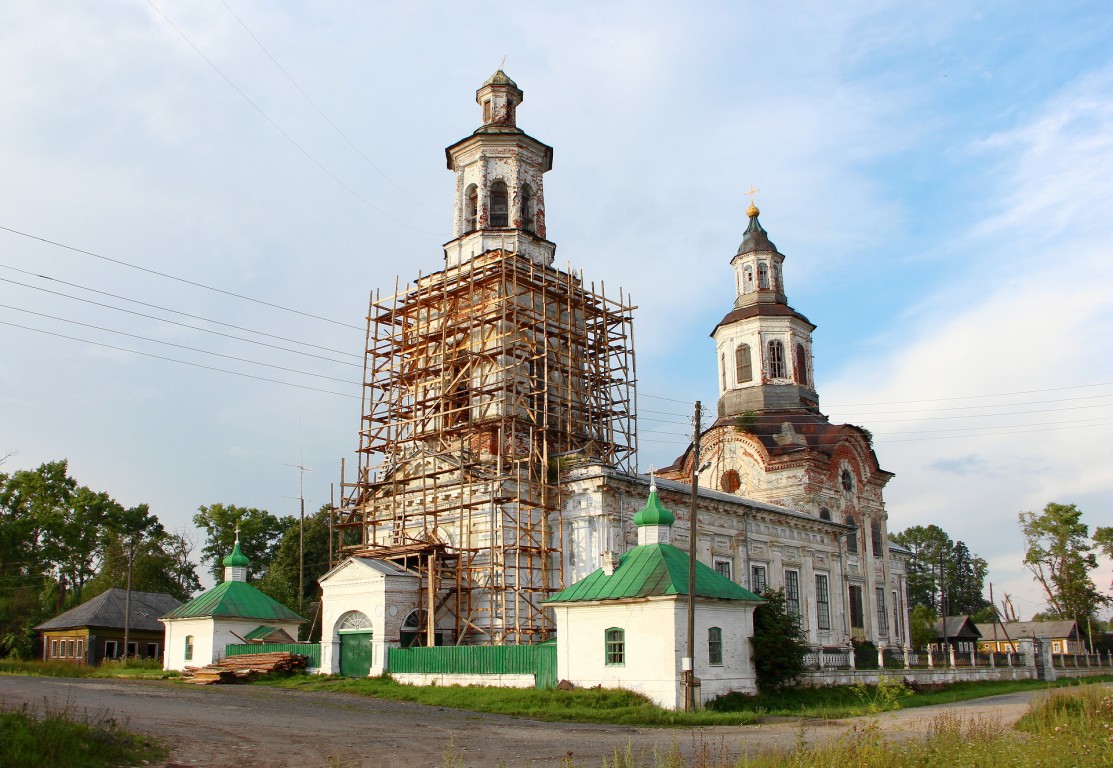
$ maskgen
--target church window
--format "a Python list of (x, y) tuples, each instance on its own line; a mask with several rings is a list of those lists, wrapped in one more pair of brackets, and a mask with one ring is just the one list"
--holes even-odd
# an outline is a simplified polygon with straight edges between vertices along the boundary
[(523, 184), (521, 194), (520, 215), (521, 221), (520, 228), (528, 232), (534, 232), (534, 225), (533, 220), (534, 214), (533, 207), (534, 209), (533, 194), (530, 185)]
[(754, 282), (753, 269), (751, 265), (748, 264), (743, 267), (743, 289), (744, 293), (751, 293), (754, 289)]
[(858, 533), (855, 520), (854, 520), (853, 516), (848, 514), (844, 519), (845, 524), (854, 528), (853, 530), (848, 533), (846, 537), (847, 547), (847, 552), (855, 554), (858, 552), (858, 547), (857, 543), (858, 539)]
[(874, 519), (871, 523), (872, 552), (874, 557), (883, 557), (883, 540), (881, 524), (878, 520)]
[(721, 387), (721, 391), (725, 391), (727, 388), (727, 372), (725, 360), (725, 354), (721, 355), (720, 366)]
[(736, 383), (742, 383), (752, 381), (752, 368), (751, 353), (749, 345), (745, 344), (741, 344), (736, 349), (735, 353)]
[(758, 262), (758, 283), (759, 289), (769, 289), (769, 276), (768, 265), (764, 262)]
[(848, 591), (850, 619), (851, 627), (857, 629), (864, 629), (864, 621), (863, 600), (862, 587), (859, 585), (850, 585)]
[(885, 604), (886, 595), (884, 587), (876, 587), (876, 591), (878, 631), (878, 635), (888, 635), (888, 630), (887, 612)]
[(751, 591), (759, 594), (765, 591), (767, 582), (766, 577), (766, 568), (762, 565), (751, 565), (751, 582), (750, 587)]
[(620, 628), (610, 628), (605, 631), (605, 665), (610, 666), (620, 666), (624, 665), (625, 655), (625, 645), (624, 630)]
[(720, 479), (720, 487), (724, 492), (733, 493), (737, 491), (741, 485), (740, 475), (736, 470), (730, 469), (723, 473)]
[(853, 476), (849, 469), (843, 469), (841, 476), (841, 483), (843, 490), (849, 493), (853, 491), (854, 487), (854, 483)]
[(805, 349), (802, 344), (796, 344), (796, 374), (797, 382), (802, 385), (807, 386), (808, 384), (807, 358)]
[(722, 643), (722, 629), (719, 627), (710, 627), (708, 630), (708, 660), (709, 666), (723, 666)]
[(781, 379), (786, 378), (786, 373), (784, 347), (783, 343), (779, 340), (773, 340), (768, 343), (769, 371), (769, 377), (772, 379)]
[(829, 521), (832, 520), (831, 513), (829, 509), (825, 507), (821, 507), (819, 514), (820, 519)]
[(817, 627), (820, 630), (830, 630), (831, 626), (830, 615), (829, 592), (829, 585), (827, 575), (821, 574), (815, 574)]
[(188, 661), (193, 659), (194, 647), (194, 637), (190, 635), (185, 637), (184, 646), (184, 660)]
[(477, 226), (478, 210), (478, 190), (475, 184), (468, 186), (465, 195), (465, 201), (464, 232), (474, 232)]
[(728, 560), (716, 560), (714, 563), (715, 571), (720, 575), (729, 580), (731, 580), (731, 562)]
[(488, 99), (483, 102), (483, 119), (485, 124), (491, 123), (492, 115), (492, 108), (491, 101), (492, 100)]
[(785, 595), (785, 605), (787, 613), (794, 616), (800, 616), (801, 612), (799, 581), (799, 575), (797, 571), (793, 570), (786, 570), (784, 573)]
[(493, 227), (505, 227), (509, 226), (508, 194), (506, 184), (501, 181), (496, 181), (491, 185), (490, 192), (490, 225)]

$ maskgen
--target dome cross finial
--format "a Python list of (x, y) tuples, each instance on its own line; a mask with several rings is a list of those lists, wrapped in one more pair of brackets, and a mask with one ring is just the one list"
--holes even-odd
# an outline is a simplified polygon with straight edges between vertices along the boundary
[(747, 209), (747, 216), (750, 218), (754, 218), (759, 215), (760, 211), (756, 206), (754, 200), (756, 193), (760, 191), (760, 189), (756, 188), (752, 183), (749, 190), (745, 194), (750, 197), (750, 203)]

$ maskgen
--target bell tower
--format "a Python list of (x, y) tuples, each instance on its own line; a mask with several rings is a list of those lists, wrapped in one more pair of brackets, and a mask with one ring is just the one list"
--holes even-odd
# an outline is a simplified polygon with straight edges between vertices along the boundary
[(711, 334), (716, 343), (719, 378), (718, 416), (722, 418), (773, 410), (794, 409), (818, 411), (818, 398), (814, 382), (811, 333), (816, 327), (803, 315), (788, 305), (783, 282), (782, 266), (785, 256), (778, 251), (759, 221), (759, 209), (751, 202), (747, 212), (749, 222), (737, 252), (731, 261), (736, 285), (734, 309), (723, 318)]
[(548, 266), (553, 263), (556, 245), (546, 239), (544, 199), (542, 174), (552, 169), (553, 149), (529, 136), (516, 126), (516, 111), (523, 98), (523, 91), (500, 69), (476, 91), (476, 100), (482, 109), (483, 124), (469, 136), (446, 148), (448, 168), (455, 173), (454, 239), (444, 245), (446, 267), (458, 266), (486, 252), (498, 249), (521, 254), (537, 265)]

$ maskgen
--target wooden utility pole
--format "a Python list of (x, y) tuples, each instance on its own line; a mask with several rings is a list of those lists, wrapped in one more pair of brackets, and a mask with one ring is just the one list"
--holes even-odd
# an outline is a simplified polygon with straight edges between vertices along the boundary
[(700, 464), (701, 402), (696, 400), (694, 408), (693, 425), (694, 425), (693, 438), (690, 509), (689, 558), (686, 664), (686, 668), (682, 670), (682, 687), (684, 691), (684, 710), (693, 712), (696, 708), (695, 689), (696, 678), (694, 668), (695, 601), (696, 593), (695, 585), (697, 548), (697, 513), (698, 479)]
[(125, 663), (128, 656), (128, 651), (130, 635), (130, 608), (133, 570), (135, 543), (135, 536), (133, 533), (129, 545), (128, 568), (125, 597), (124, 623), (123, 656)]

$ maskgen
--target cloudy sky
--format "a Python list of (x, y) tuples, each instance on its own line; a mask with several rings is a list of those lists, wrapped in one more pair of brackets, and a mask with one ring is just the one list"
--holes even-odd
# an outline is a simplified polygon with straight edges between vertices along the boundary
[(1113, 13), (1106, 2), (1041, 4), (776, 3), (564, 2), (558, 10), (490, 4), (124, 0), (27, 2), (0, 7), (0, 455), (14, 450), (5, 471), (66, 457), (77, 480), (132, 504), (146, 501), (171, 528), (187, 526), (197, 506), (221, 501), (295, 514), (301, 463), (308, 509), (327, 503), (342, 457), (354, 457), (367, 294), (443, 266), (441, 244), (450, 238), (453, 181), (442, 150), (480, 124), (473, 92), (501, 63), (526, 93), (518, 124), (556, 150), (546, 182), (548, 225), (560, 262), (632, 295), (636, 305), (642, 470), (669, 463), (684, 447), (692, 401), (715, 402), (714, 349), (707, 335), (733, 302), (730, 260), (745, 225), (746, 189), (755, 184), (763, 223), (783, 254), (789, 301), (819, 326), (814, 338), (821, 405), (832, 417), (871, 428), (882, 466), (897, 474), (886, 491), (891, 530), (935, 522), (989, 560), (997, 595), (1007, 591), (1025, 616), (1041, 608), (1041, 598), (1022, 568), (1017, 513), (1054, 501), (1079, 504), (1091, 526), (1113, 522)]

